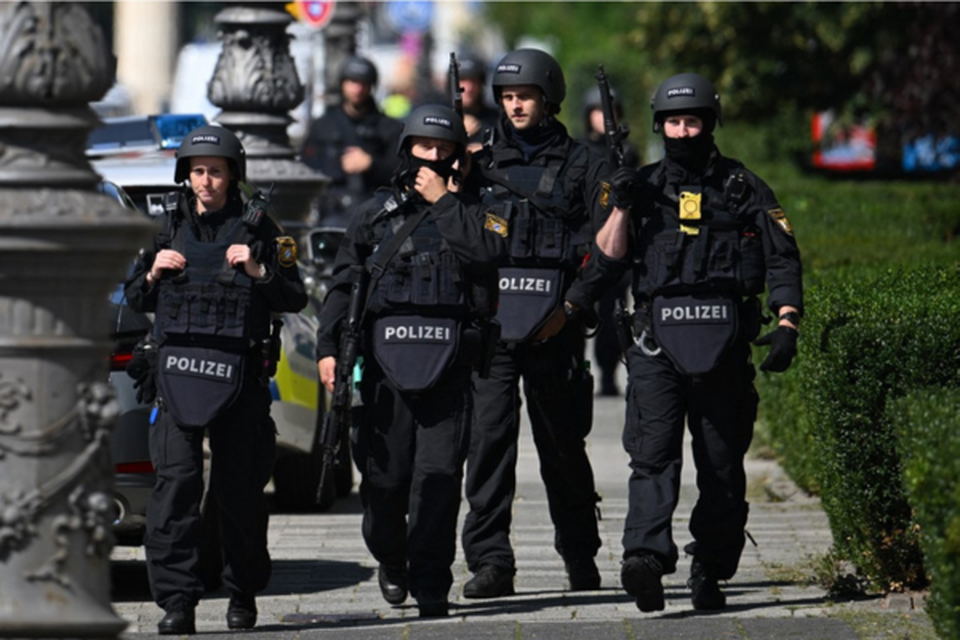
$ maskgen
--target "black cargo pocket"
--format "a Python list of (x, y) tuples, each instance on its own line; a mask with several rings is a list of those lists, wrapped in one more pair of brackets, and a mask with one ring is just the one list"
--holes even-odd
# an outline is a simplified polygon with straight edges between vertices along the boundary
[(416, 263), (413, 267), (412, 290), (412, 297), (411, 302), (416, 305), (425, 306), (435, 306), (438, 302), (438, 273), (437, 266), (433, 264), (428, 255), (423, 254), (417, 257)]
[(542, 216), (537, 219), (536, 234), (536, 253), (537, 257), (548, 259), (559, 259), (563, 257), (564, 253), (564, 237), (565, 227), (561, 221), (557, 219)]
[(524, 215), (517, 218), (513, 221), (513, 225), (510, 231), (510, 258), (520, 259), (531, 257), (534, 253), (533, 249), (534, 237), (534, 221), (531, 215)]
[(411, 273), (409, 265), (399, 265), (386, 273), (381, 284), (383, 300), (387, 306), (394, 304), (402, 304), (409, 303), (411, 298), (411, 294), (410, 290), (411, 286)]
[(655, 289), (662, 289), (672, 287), (680, 284), (679, 274), (681, 269), (681, 261), (683, 257), (683, 235), (675, 232), (669, 232), (657, 235), (654, 239), (654, 264), (648, 266), (649, 277)]
[(444, 253), (442, 256), (439, 272), (439, 304), (444, 305), (459, 305), (465, 302), (464, 287), (464, 276), (460, 270), (459, 261), (451, 254)]

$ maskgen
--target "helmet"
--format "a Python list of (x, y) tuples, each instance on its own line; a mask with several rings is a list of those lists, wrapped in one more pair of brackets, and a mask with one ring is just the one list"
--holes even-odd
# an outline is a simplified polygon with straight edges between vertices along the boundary
[(499, 103), (503, 86), (532, 85), (540, 88), (553, 114), (559, 113), (561, 104), (565, 97), (566, 88), (563, 73), (558, 63), (551, 55), (536, 49), (519, 49), (509, 53), (501, 59), (496, 68), (492, 84), (495, 97)]
[(175, 182), (180, 183), (187, 180), (190, 169), (189, 158), (202, 156), (225, 157), (230, 165), (235, 177), (238, 181), (245, 181), (245, 172), (246, 168), (245, 151), (240, 141), (233, 132), (223, 126), (206, 125), (194, 129), (184, 137), (176, 153)]
[(376, 67), (369, 59), (358, 56), (351, 56), (345, 62), (340, 71), (339, 83), (341, 83), (346, 79), (362, 82), (373, 86), (377, 84), (378, 78), (378, 72)]
[[(602, 108), (602, 104), (600, 90), (599, 86), (593, 85), (584, 93), (581, 104), (581, 114), (583, 118), (587, 118), (592, 110)], [(622, 117), (622, 107), (618, 93), (611, 87), (610, 92), (615, 115), (618, 119)]]
[(467, 79), (476, 79), (481, 83), (485, 83), (487, 71), (485, 62), (478, 57), (468, 54), (457, 59), (459, 65), (458, 69), (459, 77)]
[(452, 108), (437, 104), (431, 104), (418, 107), (411, 112), (405, 122), (399, 139), (398, 154), (404, 150), (407, 139), (415, 136), (426, 137), (454, 142), (460, 146), (460, 153), (467, 147), (467, 134), (462, 120)]
[(677, 113), (684, 112), (709, 111), (717, 123), (722, 126), (722, 117), (720, 97), (712, 83), (703, 76), (693, 73), (683, 73), (669, 78), (659, 86), (651, 102), (651, 107), (653, 111), (653, 131), (658, 133), (664, 116), (669, 112)]

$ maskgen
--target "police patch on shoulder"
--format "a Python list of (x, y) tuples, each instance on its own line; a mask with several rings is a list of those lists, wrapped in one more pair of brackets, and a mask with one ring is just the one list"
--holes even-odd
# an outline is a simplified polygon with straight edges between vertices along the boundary
[(601, 208), (605, 209), (608, 207), (610, 200), (610, 196), (612, 188), (611, 184), (605, 181), (601, 181), (601, 192), (599, 198), (599, 203)]
[(503, 237), (508, 237), (508, 225), (507, 221), (491, 213), (487, 213), (485, 218), (484, 229), (494, 232)]
[(276, 239), (278, 247), (278, 261), (281, 266), (287, 268), (294, 266), (297, 259), (297, 245), (295, 240), (289, 236), (281, 236)]
[(789, 235), (793, 236), (793, 229), (782, 208), (778, 207), (767, 211), (769, 216)]

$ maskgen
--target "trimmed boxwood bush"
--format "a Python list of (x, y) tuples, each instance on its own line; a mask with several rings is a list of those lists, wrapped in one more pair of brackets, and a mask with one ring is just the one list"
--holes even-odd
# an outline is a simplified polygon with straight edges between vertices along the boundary
[(802, 358), (795, 373), (801, 382), (781, 384), (783, 394), (803, 394), (806, 418), (790, 417), (796, 432), (788, 435), (782, 425), (771, 430), (790, 446), (790, 458), (806, 445), (810, 453), (803, 469), (812, 469), (830, 522), (837, 551), (853, 562), (872, 586), (884, 590), (925, 584), (919, 541), (901, 479), (901, 465), (886, 408), (889, 401), (922, 386), (960, 384), (960, 283), (957, 268), (930, 267), (913, 270), (892, 270), (877, 278), (823, 281), (809, 291), (802, 335)]
[(921, 533), (926, 570), (931, 582), (927, 611), (940, 638), (960, 638), (960, 389), (954, 387), (947, 389), (931, 389), (914, 392), (893, 404), (890, 410), (891, 421), (894, 425), (903, 468), (903, 481)]

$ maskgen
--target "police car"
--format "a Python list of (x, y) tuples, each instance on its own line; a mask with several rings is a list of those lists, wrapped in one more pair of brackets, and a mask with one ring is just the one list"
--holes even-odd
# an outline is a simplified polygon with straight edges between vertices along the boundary
[[(332, 260), (341, 231), (327, 229), (317, 247), (301, 241), (301, 272), (311, 298), (307, 308), (296, 314), (284, 314), (281, 335), (283, 347), (276, 375), (269, 382), (274, 401), (270, 410), (278, 430), (278, 461), (275, 466), (273, 498), (276, 508), (288, 511), (327, 510), (338, 497), (348, 496), (354, 482), (348, 442), (342, 443), (337, 469), (317, 500), (322, 452), (318, 442), (323, 416), (329, 401), (323, 387), (319, 385), (314, 351), (320, 303), (325, 293), (328, 274), (320, 265)], [(152, 219), (163, 213), (163, 195), (177, 187), (173, 181), (176, 149), (185, 133), (207, 122), (204, 116), (167, 114), (103, 119), (106, 126), (93, 132), (88, 141), (87, 156), (95, 170), (105, 179), (101, 189), (127, 206), (134, 206)], [(121, 319), (125, 326), (136, 315), (123, 303), (121, 290), (112, 295), (116, 311), (111, 329), (115, 347), (111, 360), (111, 379), (124, 413), (114, 437), (118, 518), (114, 528), (120, 543), (140, 544), (146, 500), (154, 479), (147, 446), (150, 407), (136, 404), (136, 394), (124, 369), (136, 340), (126, 330), (120, 331)], [(135, 329), (143, 336), (150, 329), (149, 318), (146, 325)]]

